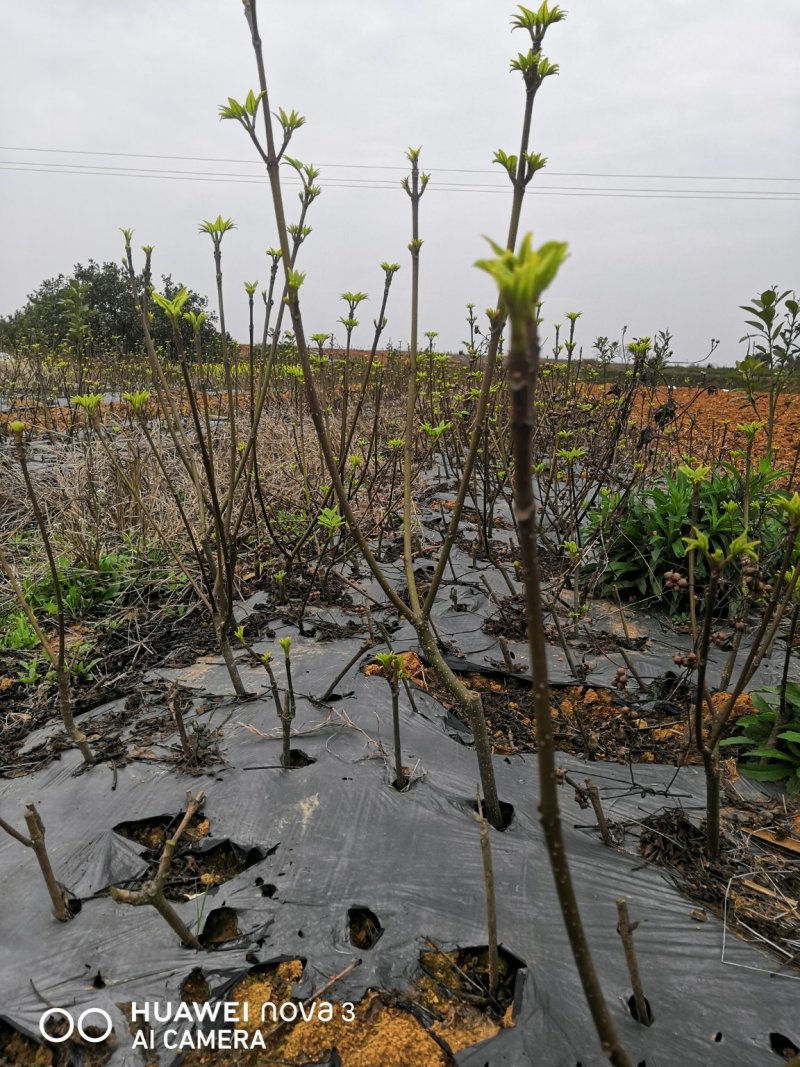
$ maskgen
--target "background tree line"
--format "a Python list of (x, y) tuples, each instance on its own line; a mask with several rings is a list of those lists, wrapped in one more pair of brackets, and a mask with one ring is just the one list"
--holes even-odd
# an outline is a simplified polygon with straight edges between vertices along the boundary
[[(121, 265), (111, 262), (99, 264), (90, 259), (87, 265), (77, 264), (68, 277), (63, 274), (45, 280), (28, 296), (26, 304), (11, 315), (0, 317), (0, 348), (15, 352), (23, 352), (35, 344), (53, 351), (65, 346), (77, 354), (97, 357), (115, 352), (126, 355), (144, 354), (144, 345), (141, 323), (135, 309), (127, 276)], [(216, 314), (209, 310), (207, 298), (191, 290), (183, 309), (208, 315), (201, 330), (204, 359), (219, 359), (221, 346)], [(157, 315), (151, 319), (150, 327), (154, 342), (170, 357), (176, 353), (170, 324), (165, 316)], [(171, 300), (182, 286), (168, 275), (162, 275), (159, 291)], [(187, 323), (181, 323), (185, 343), (191, 351), (193, 338)]]

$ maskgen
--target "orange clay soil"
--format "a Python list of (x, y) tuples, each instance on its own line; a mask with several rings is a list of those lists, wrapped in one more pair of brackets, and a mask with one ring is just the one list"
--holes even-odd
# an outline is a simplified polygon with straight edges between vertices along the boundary
[[(768, 393), (755, 394), (755, 408), (741, 390), (719, 391), (713, 395), (697, 387), (674, 387), (672, 396), (677, 405), (676, 419), (665, 427), (667, 435), (675, 439), (676, 459), (683, 452), (691, 452), (701, 458), (708, 447), (716, 453), (744, 447), (744, 437), (736, 428), (737, 424), (767, 419)], [(774, 447), (781, 463), (791, 467), (800, 438), (800, 395), (786, 394), (779, 398), (777, 405)], [(82, 411), (63, 407), (49, 407), (46, 412), (41, 404), (22, 404), (18, 410), (0, 419), (0, 429), (4, 429), (8, 421), (19, 417), (25, 424), (35, 423), (37, 427), (59, 429), (69, 425), (85, 423), (86, 417)], [(647, 388), (640, 388), (631, 411), (632, 422), (640, 429), (652, 422), (652, 412), (668, 400), (667, 386), (660, 386), (652, 392)], [(112, 413), (118, 417), (130, 415), (126, 402), (118, 401), (110, 404), (101, 404), (101, 416)], [(762, 432), (756, 437), (755, 456), (762, 455), (765, 448), (766, 435)], [(211, 397), (212, 411), (223, 411), (225, 404), (223, 396)], [(237, 406), (243, 408), (248, 402), (247, 396), (240, 391)], [(607, 394), (607, 387), (593, 385), (590, 390)], [(188, 405), (181, 399), (182, 414), (189, 415)]]
[(354, 1008), (354, 1021), (342, 1020), (343, 1005), (335, 1001), (331, 1022), (303, 1021), (286, 1026), (269, 1022), (265, 1028), (260, 1026), (261, 1008), (264, 1003), (280, 1004), (291, 999), (293, 985), (302, 977), (303, 965), (300, 960), (289, 960), (269, 969), (251, 974), (240, 981), (228, 995), (229, 1001), (248, 1002), (250, 1020), (240, 1026), (250, 1032), (262, 1029), (268, 1050), (232, 1051), (205, 1050), (189, 1051), (182, 1062), (184, 1067), (257, 1067), (267, 1063), (280, 1063), (289, 1066), (325, 1062), (335, 1046), (343, 1067), (449, 1067), (453, 1060), (410, 1012), (391, 1003), (391, 999), (371, 990)]
[[(675, 431), (677, 453), (690, 452), (703, 460), (706, 448), (718, 454), (745, 448), (745, 437), (736, 429), (737, 425), (767, 420), (768, 394), (755, 394), (755, 409), (742, 391), (718, 392), (714, 396), (696, 388), (676, 387), (672, 394), (677, 406), (676, 420), (665, 429)], [(791, 469), (800, 439), (800, 396), (787, 394), (778, 398), (773, 443), (778, 465)], [(640, 390), (632, 410), (632, 418), (640, 428), (651, 422), (651, 411), (668, 401), (667, 387), (658, 387), (650, 401), (648, 392)], [(756, 458), (764, 454), (766, 446), (766, 432), (762, 430), (755, 437), (754, 454)]]
[[(371, 989), (354, 1007), (354, 1021), (342, 1020), (342, 1005), (336, 1001), (332, 1020), (260, 1026), (262, 1004), (289, 1001), (295, 983), (301, 979), (304, 965), (298, 960), (289, 960), (246, 976), (228, 994), (229, 1001), (249, 1003), (249, 1021), (240, 1025), (251, 1033), (261, 1029), (268, 1049), (266, 1061), (262, 1050), (226, 1052), (208, 1050), (188, 1052), (182, 1067), (229, 1067), (257, 1067), (267, 1061), (296, 1066), (326, 1061), (335, 1047), (343, 1067), (449, 1067), (454, 1062), (437, 1037), (454, 1053), (494, 1036), (501, 1027), (513, 1026), (510, 1003), (499, 1021), (460, 997), (463, 976), (452, 963), (456, 953), (426, 952), (421, 958), (426, 970), (409, 993), (412, 1001), (428, 1010), (435, 1020), (430, 1033), (397, 997)], [(501, 982), (505, 976), (506, 961), (501, 958)]]

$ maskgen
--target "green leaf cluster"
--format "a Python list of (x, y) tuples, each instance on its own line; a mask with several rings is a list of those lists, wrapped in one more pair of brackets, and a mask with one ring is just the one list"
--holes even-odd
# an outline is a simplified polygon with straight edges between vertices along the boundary
[[(687, 552), (694, 547), (697, 591), (701, 596), (710, 572), (708, 558), (726, 559), (750, 551), (749, 544), (757, 540), (762, 571), (769, 573), (780, 564), (792, 499), (786, 492), (775, 493), (774, 484), (787, 473), (772, 466), (766, 457), (753, 465), (749, 478), (750, 528), (747, 538), (737, 541), (743, 534), (743, 504), (747, 476), (735, 464), (723, 463), (712, 471), (683, 463), (656, 482), (640, 487), (623, 500), (619, 493), (601, 492), (598, 507), (589, 518), (593, 528), (605, 527), (607, 555), (599, 586), (606, 593), (617, 589), (623, 597), (653, 598), (675, 612), (685, 600), (686, 592), (667, 590), (662, 575), (669, 570), (687, 570)], [(737, 592), (746, 556), (729, 562), (719, 600), (720, 611)], [(692, 523), (692, 499), (697, 494), (697, 522)], [(598, 564), (586, 563), (595, 572)], [(696, 524), (699, 536), (692, 535)]]
[(756, 713), (740, 717), (736, 724), (742, 733), (722, 740), (719, 745), (740, 747), (738, 770), (745, 777), (756, 781), (783, 782), (788, 793), (793, 794), (800, 792), (800, 683), (788, 680), (785, 690), (786, 711), (780, 731), (776, 735), (774, 746), (768, 744), (778, 716), (780, 703), (779, 699), (767, 700), (761, 693), (780, 695), (779, 687), (772, 687), (750, 695)]

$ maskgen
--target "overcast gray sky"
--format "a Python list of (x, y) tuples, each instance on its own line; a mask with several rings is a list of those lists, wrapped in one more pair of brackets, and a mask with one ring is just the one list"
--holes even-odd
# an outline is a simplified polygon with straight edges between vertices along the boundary
[[(596, 335), (648, 335), (669, 326), (678, 360), (702, 359), (713, 336), (722, 340), (714, 361), (730, 363), (741, 356), (742, 315), (737, 306), (768, 284), (794, 289), (800, 282), (800, 64), (800, 2), (793, 0), (756, 4), (742, 0), (567, 0), (568, 20), (549, 30), (544, 53), (561, 68), (536, 97), (532, 146), (550, 159), (530, 188), (522, 225), (540, 240), (568, 240), (572, 254), (547, 299), (546, 320), (551, 325), (572, 310), (584, 312), (578, 337), (588, 349)], [(277, 243), (266, 186), (252, 147), (238, 124), (218, 122), (217, 108), (230, 94), (240, 99), (258, 83), (241, 0), (4, 0), (0, 7), (2, 129), (0, 171), (3, 254), (0, 258), (0, 314), (14, 311), (43, 278), (69, 271), (75, 263), (121, 257), (121, 226), (135, 227), (135, 244), (155, 244), (154, 268), (209, 295), (215, 287), (209, 237), (197, 234), (198, 221), (222, 213), (239, 225), (223, 242), (227, 319), (232, 333), (246, 339), (245, 280), (267, 281), (266, 248)], [(458, 348), (466, 335), (464, 304), (493, 304), (492, 282), (472, 265), (485, 251), (481, 233), (503, 240), (511, 204), (507, 180), (491, 161), (495, 148), (517, 151), (524, 98), (520, 75), (508, 73), (509, 57), (526, 46), (523, 32), (509, 33), (514, 4), (483, 0), (259, 0), (259, 14), (272, 106), (298, 109), (308, 121), (291, 142), (290, 154), (321, 166), (323, 194), (311, 211), (312, 236), (301, 251), (307, 331), (335, 331), (344, 289), (368, 291), (355, 341), (367, 345), (382, 286), (381, 260), (400, 261), (384, 338), (405, 342), (409, 326), (409, 201), (399, 186), (407, 145), (423, 145), (422, 162), (433, 178), (421, 205), (422, 265), (421, 330), (439, 330), (441, 347)], [(98, 167), (180, 172), (169, 177), (96, 175)]]

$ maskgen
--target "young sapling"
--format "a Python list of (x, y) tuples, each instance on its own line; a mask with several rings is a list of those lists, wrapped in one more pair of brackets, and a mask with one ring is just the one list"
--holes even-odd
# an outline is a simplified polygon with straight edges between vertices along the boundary
[[(510, 403), (510, 427), (514, 465), (513, 496), (524, 585), (540, 783), (539, 812), (554, 881), (572, 952), (600, 1043), (614, 1067), (631, 1067), (631, 1060), (621, 1044), (594, 965), (579, 910), (564, 843), (557, 789), (558, 781), (548, 679), (548, 668), (538, 548), (538, 516), (532, 476), (535, 404), (540, 358), (537, 306), (541, 296), (554, 279), (567, 254), (567, 244), (551, 241), (534, 251), (530, 233), (522, 240), (518, 254), (491, 242), (496, 259), (481, 260), (476, 264), (493, 276), (510, 319), (511, 337), (507, 360)], [(531, 57), (529, 63), (547, 61)]]
[(237, 639), (244, 648), (263, 665), (268, 675), (272, 695), (277, 715), (281, 723), (283, 734), (283, 747), (281, 760), (283, 768), (289, 768), (291, 764), (290, 739), (291, 735), (291, 723), (294, 717), (295, 709), (294, 695), (292, 687), (290, 657), (291, 638), (287, 637), (279, 639), (279, 644), (284, 651), (286, 666), (288, 687), (283, 701), (272, 666), (272, 653), (268, 652), (259, 654), (246, 639), (244, 626), (239, 626), (234, 632)]
[(282, 763), (284, 768), (289, 769), (291, 765), (291, 752), (290, 747), (291, 725), (296, 713), (295, 697), (292, 680), (290, 651), (291, 647), (291, 637), (279, 638), (278, 643), (283, 651), (287, 681), (287, 687), (280, 715), (283, 732), (283, 746)]
[(391, 694), (395, 768), (395, 788), (401, 791), (405, 789), (408, 783), (403, 764), (400, 731), (399, 706), (399, 682), (406, 677), (402, 655), (392, 652), (376, 653), (375, 659), (380, 665), (389, 685)]

